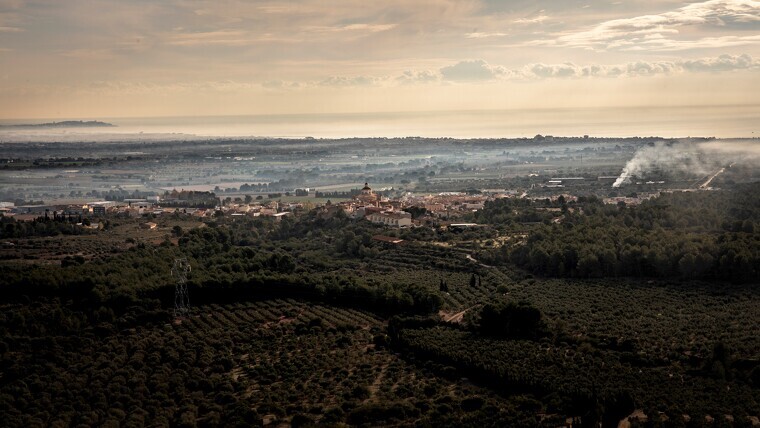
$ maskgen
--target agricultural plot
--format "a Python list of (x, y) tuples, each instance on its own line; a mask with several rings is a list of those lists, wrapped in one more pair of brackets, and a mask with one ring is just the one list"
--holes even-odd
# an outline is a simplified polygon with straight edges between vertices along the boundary
[(520, 411), (523, 401), (506, 399), (464, 380), (440, 378), (427, 366), (408, 362), (383, 346), (383, 321), (366, 312), (284, 299), (197, 307), (187, 319), (173, 323), (137, 321), (137, 314), (129, 314), (111, 324), (104, 323), (114, 314), (102, 311), (98, 328), (87, 327), (86, 315), (53, 301), (30, 308), (4, 306), (4, 313), (16, 313), (16, 317), (1, 317), (3, 357), (0, 363), (4, 373), (0, 387), (0, 406), (7, 426), (92, 425), (160, 426), (177, 425), (260, 425), (330, 423), (456, 426), (460, 424), (497, 425), (499, 421), (537, 418), (533, 413)]

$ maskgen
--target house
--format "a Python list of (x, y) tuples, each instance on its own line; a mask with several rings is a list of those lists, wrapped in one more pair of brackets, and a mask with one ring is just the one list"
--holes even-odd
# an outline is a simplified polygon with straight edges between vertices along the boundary
[(150, 209), (152, 208), (154, 204), (145, 199), (124, 199), (124, 202), (128, 204), (128, 206), (134, 208), (142, 210)]
[(373, 206), (361, 206), (357, 207), (353, 213), (353, 218), (359, 219), (366, 218), (371, 215), (379, 213), (383, 211), (381, 208)]
[[(47, 212), (52, 212), (56, 210), (58, 206), (50, 205), (29, 205), (25, 206), (16, 206), (12, 208), (12, 212), (19, 214), (38, 214), (43, 215)], [(81, 213), (81, 209), (79, 209), (74, 211), (74, 214), (77, 215)]]
[(16, 214), (12, 217), (17, 221), (33, 221), (40, 217), (38, 214)]
[(274, 208), (262, 207), (258, 213), (262, 216), (273, 216), (278, 213), (276, 208)]
[(428, 203), (424, 205), (424, 207), (427, 211), (432, 213), (445, 211), (446, 207), (441, 203)]
[(407, 227), (412, 225), (411, 213), (394, 211), (392, 212), (383, 212), (373, 213), (367, 216), (366, 218), (373, 223), (397, 227)]

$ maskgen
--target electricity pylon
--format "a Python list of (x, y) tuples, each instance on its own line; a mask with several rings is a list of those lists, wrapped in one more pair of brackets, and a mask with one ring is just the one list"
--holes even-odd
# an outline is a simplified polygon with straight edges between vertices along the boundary
[(190, 265), (186, 258), (175, 258), (172, 270), (172, 275), (176, 280), (174, 306), (174, 317), (187, 315), (189, 311), (189, 297), (187, 287), (187, 277), (191, 270)]

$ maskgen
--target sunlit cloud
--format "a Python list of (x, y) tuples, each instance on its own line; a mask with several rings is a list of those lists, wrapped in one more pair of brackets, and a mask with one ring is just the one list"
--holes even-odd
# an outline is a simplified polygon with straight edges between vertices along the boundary
[(397, 25), (393, 24), (351, 24), (341, 27), (337, 28), (341, 31), (362, 31), (375, 32), (386, 31), (395, 27)]
[(717, 48), (759, 43), (758, 35), (744, 36), (729, 35), (714, 37), (698, 37), (686, 40), (681, 30), (687, 27), (708, 27), (725, 31), (736, 29), (759, 29), (753, 24), (760, 21), (760, 2), (751, 0), (710, 0), (705, 2), (689, 4), (674, 11), (652, 15), (645, 15), (605, 21), (588, 29), (577, 31), (569, 31), (554, 38), (534, 41), (532, 45), (571, 47), (598, 50), (614, 49), (629, 50), (651, 50), (655, 51), (680, 50), (699, 48)]
[(752, 36), (734, 36), (708, 37), (692, 40), (652, 39), (642, 41), (638, 44), (632, 43), (624, 50), (635, 51), (677, 51), (702, 48), (725, 48), (760, 44), (760, 35), (754, 35)]
[(546, 15), (540, 15), (530, 18), (521, 18), (513, 21), (514, 23), (519, 24), (536, 24), (541, 23), (549, 19), (550, 18)]
[(495, 32), (491, 33), (483, 32), (470, 32), (472, 33), (467, 33), (466, 32), (465, 37), (469, 39), (482, 39), (496, 37), (503, 37), (508, 36), (508, 33)]

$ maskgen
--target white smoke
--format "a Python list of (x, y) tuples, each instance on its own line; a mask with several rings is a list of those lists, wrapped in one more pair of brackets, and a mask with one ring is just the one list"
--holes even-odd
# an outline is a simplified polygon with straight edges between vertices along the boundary
[(633, 158), (626, 163), (620, 175), (613, 184), (614, 189), (628, 183), (633, 177), (643, 177), (656, 170), (663, 170), (673, 173), (681, 173), (694, 176), (706, 175), (721, 167), (733, 162), (755, 164), (760, 164), (760, 141), (754, 140), (717, 140), (706, 142), (697, 142), (687, 141), (670, 142), (660, 141), (640, 149), (635, 153)]

